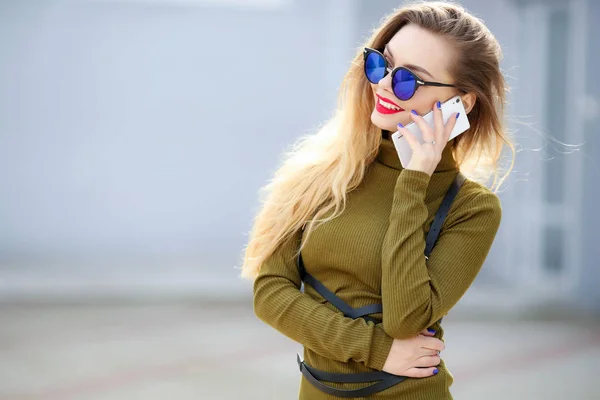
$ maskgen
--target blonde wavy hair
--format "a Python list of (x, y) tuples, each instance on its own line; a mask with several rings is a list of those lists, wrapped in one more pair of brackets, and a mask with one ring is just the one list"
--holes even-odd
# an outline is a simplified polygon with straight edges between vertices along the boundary
[[(493, 177), (490, 188), (496, 191), (509, 174), (514, 163), (515, 149), (506, 132), (504, 125), (504, 108), (508, 89), (499, 65), (502, 55), (500, 45), (481, 20), (468, 13), (462, 6), (446, 2), (420, 2), (408, 4), (392, 12), (358, 50), (343, 80), (338, 96), (338, 106), (332, 118), (315, 133), (301, 137), (284, 156), (282, 164), (271, 179), (260, 191), (262, 207), (256, 216), (244, 254), (240, 277), (255, 279), (263, 262), (271, 256), (278, 247), (304, 229), (304, 239), (297, 249), (296, 257), (316, 227), (335, 218), (344, 211), (348, 192), (356, 188), (364, 178), (367, 167), (375, 160), (382, 138), (382, 131), (372, 124), (370, 117), (375, 104), (371, 87), (363, 72), (363, 47), (382, 48), (404, 25), (413, 24), (449, 39), (459, 54), (450, 71), (457, 87), (465, 93), (475, 93), (476, 103), (468, 115), (471, 128), (453, 141), (453, 154), (462, 172), (471, 179), (487, 182)], [(505, 144), (512, 150), (512, 159), (505, 175), (499, 180), (498, 165)]]

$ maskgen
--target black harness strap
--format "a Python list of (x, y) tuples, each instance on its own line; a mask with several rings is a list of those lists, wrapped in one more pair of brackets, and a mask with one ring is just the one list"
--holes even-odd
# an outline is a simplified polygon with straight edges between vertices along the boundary
[[(304, 363), (299, 354), (297, 354), (297, 362), (302, 373), (310, 383), (323, 392), (343, 398), (365, 397), (387, 389), (407, 379), (405, 376), (400, 376), (381, 371), (357, 373), (332, 373), (315, 369)], [(300, 254), (297, 261), (300, 276), (303, 282), (310, 285), (324, 298), (338, 309), (347, 317), (355, 319), (361, 317), (366, 320), (377, 323), (379, 322), (367, 315), (384, 311), (381, 304), (373, 304), (354, 309), (332, 292), (324, 285), (306, 271)], [(437, 211), (426, 238), (425, 256), (428, 260), (439, 235), (444, 221), (456, 196), (467, 178), (459, 172), (446, 194), (440, 206)], [(380, 381), (369, 386), (360, 389), (346, 390), (336, 388), (323, 384), (320, 380), (329, 382), (342, 383), (363, 383)]]
[(358, 308), (353, 308), (332, 292), (322, 283), (307, 272), (306, 271), (302, 260), (302, 256), (300, 253), (297, 262), (302, 281), (306, 284), (310, 285), (324, 298), (338, 309), (346, 316), (354, 319), (362, 317), (366, 320), (369, 320), (375, 323), (379, 322), (368, 316), (368, 314), (381, 313), (383, 309), (381, 304), (374, 304), (365, 306)]
[(444, 221), (457, 194), (467, 178), (461, 173), (459, 173), (451, 185), (435, 215), (427, 235), (426, 240), (425, 257), (428, 259), (434, 247), (441, 230)]
[[(424, 253), (426, 259), (428, 259), (438, 239), (442, 226), (454, 200), (460, 189), (465, 182), (466, 178), (460, 171), (448, 190), (442, 202), (437, 211), (426, 238), (426, 245)], [(441, 323), (443, 318), (439, 318), (438, 323)]]
[[(387, 389), (407, 379), (407, 377), (390, 374), (384, 371), (346, 374), (347, 373), (332, 373), (318, 370), (310, 367), (301, 360), (299, 353), (297, 355), (297, 362), (303, 375), (316, 387), (320, 390), (326, 393), (345, 398), (364, 397)], [(335, 388), (324, 384), (320, 380), (329, 382), (344, 383), (365, 383), (369, 382), (380, 381), (369, 386), (363, 388), (347, 390)]]

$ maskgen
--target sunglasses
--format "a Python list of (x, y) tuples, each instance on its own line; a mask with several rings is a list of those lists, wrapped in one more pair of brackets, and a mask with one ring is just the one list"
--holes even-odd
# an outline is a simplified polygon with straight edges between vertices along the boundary
[(365, 48), (363, 53), (364, 59), (364, 70), (366, 78), (373, 84), (378, 84), (380, 80), (384, 78), (389, 73), (391, 73), (392, 81), (392, 89), (396, 97), (401, 100), (405, 101), (412, 98), (417, 89), (421, 86), (455, 87), (455, 85), (436, 82), (431, 82), (425, 81), (420, 78), (413, 72), (407, 68), (403, 67), (397, 67), (392, 70), (388, 65), (387, 61), (382, 53), (375, 49), (369, 48)]

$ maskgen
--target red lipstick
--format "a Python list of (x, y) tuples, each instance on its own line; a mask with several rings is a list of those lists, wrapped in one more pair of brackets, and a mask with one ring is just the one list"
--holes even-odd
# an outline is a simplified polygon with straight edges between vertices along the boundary
[[(377, 94), (378, 95), (376, 95), (378, 99), (376, 103), (376, 109), (379, 113), (384, 114), (395, 114), (404, 111), (404, 109), (391, 100), (381, 96)], [(381, 104), (380, 100), (393, 105), (399, 108), (400, 109), (390, 109), (385, 107)]]

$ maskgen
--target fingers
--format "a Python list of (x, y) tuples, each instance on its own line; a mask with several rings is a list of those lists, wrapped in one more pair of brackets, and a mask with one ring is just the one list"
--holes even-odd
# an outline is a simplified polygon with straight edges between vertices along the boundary
[(440, 151), (443, 149), (447, 140), (444, 140), (444, 126), (443, 117), (441, 109), (441, 102), (437, 101), (433, 106), (434, 126), (434, 134), (436, 143), (435, 147)]
[(438, 373), (438, 369), (435, 367), (431, 367), (429, 368), (411, 368), (404, 372), (403, 375), (408, 377), (417, 378), (423, 378), (432, 376)]
[(415, 361), (415, 367), (432, 367), (437, 366), (440, 364), (441, 360), (439, 355), (434, 355), (430, 356), (425, 356), (421, 357)]
[(457, 119), (459, 113), (455, 113), (450, 116), (450, 117), (447, 122), (442, 135), (441, 141), (443, 144), (444, 148), (449, 139), (451, 135), (453, 129), (456, 124)]
[(445, 350), (445, 344), (441, 340), (431, 337), (429, 337), (421, 336), (421, 347), (432, 350), (441, 351)]
[(433, 110), (434, 129), (432, 130), (425, 120), (414, 110), (412, 110), (410, 115), (413, 121), (418, 125), (423, 137), (423, 141), (428, 142), (435, 140), (436, 144), (435, 147), (441, 152), (444, 148), (456, 123), (458, 113), (452, 114), (445, 125), (444, 124), (441, 108), (441, 101), (434, 102), (432, 112)]
[(422, 348), (419, 351), (420, 357), (427, 356), (437, 356), (441, 353), (439, 352), (441, 351)]
[[(429, 349), (430, 348), (421, 347), (419, 353), (421, 357), (424, 356), (436, 356), (440, 354), (441, 350)], [(435, 333), (435, 331), (430, 331), (427, 329), (423, 331), (422, 330), (421, 334), (428, 337), (432, 337)], [(443, 344), (442, 340), (440, 342)]]
[(429, 142), (435, 140), (435, 136), (431, 128), (423, 118), (415, 111), (417, 110), (412, 110), (410, 115), (412, 119), (419, 128), (422, 134), (423, 142)]
[(402, 135), (405, 139), (413, 151), (413, 152), (418, 151), (419, 147), (420, 149), (420, 144), (414, 135), (407, 129), (399, 124), (398, 125), (398, 130)]

